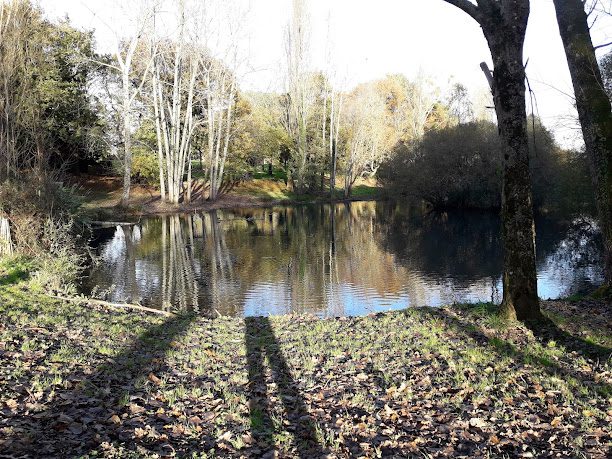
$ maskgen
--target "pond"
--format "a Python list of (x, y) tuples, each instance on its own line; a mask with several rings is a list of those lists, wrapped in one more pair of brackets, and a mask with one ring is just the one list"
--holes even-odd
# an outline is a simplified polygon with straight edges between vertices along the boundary
[[(479, 212), (428, 213), (396, 202), (388, 201), (229, 210), (146, 218), (135, 225), (98, 230), (95, 242), (100, 260), (82, 281), (82, 292), (116, 302), (127, 301), (164, 309), (197, 309), (201, 314), (247, 316), (307, 313), (323, 316), (359, 315), (411, 306), (434, 306), (456, 302), (500, 301), (502, 264), (499, 217), (495, 213)], [(568, 222), (537, 218), (537, 242), (538, 289), (541, 298), (554, 298), (587, 290), (603, 279), (596, 228), (589, 219), (578, 219)]]

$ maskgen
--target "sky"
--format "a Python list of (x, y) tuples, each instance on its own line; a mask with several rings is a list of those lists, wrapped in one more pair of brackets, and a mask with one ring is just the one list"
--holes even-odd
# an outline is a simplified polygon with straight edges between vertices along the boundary
[[(465, 85), (474, 97), (486, 90), (486, 81), (478, 64), (484, 60), (492, 67), (490, 54), (480, 27), (466, 14), (441, 0), (306, 0), (310, 27), (310, 63), (312, 70), (328, 70), (334, 74), (336, 84), (345, 88), (392, 73), (402, 73), (411, 78), (421, 71), (442, 88), (448, 88), (451, 82), (459, 82)], [(573, 107), (571, 81), (556, 21), (552, 0), (531, 0), (531, 12), (525, 46), (525, 58), (528, 62), (527, 73), (535, 98), (534, 110), (554, 133), (558, 142), (567, 147), (580, 145), (581, 141), (574, 120), (577, 116)], [(241, 61), (240, 77), (242, 88), (248, 90), (279, 90), (282, 86), (282, 65), (285, 54), (284, 38), (291, 11), (291, 0), (226, 0), (223, 4), (241, 15), (240, 49)], [(94, 30), (98, 49), (107, 52), (112, 50), (117, 37), (128, 34), (132, 26), (130, 18), (137, 14), (129, 0), (38, 0), (51, 20), (68, 15), (76, 27)], [(600, 15), (592, 28), (593, 41), (596, 45), (612, 41), (612, 17)], [(599, 51), (605, 54), (611, 47)]]

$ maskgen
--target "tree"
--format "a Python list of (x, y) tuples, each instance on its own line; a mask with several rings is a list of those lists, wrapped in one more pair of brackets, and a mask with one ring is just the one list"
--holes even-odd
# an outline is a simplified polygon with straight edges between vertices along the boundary
[(186, 16), (184, 1), (180, 1), (178, 13), (178, 35), (177, 40), (159, 47), (159, 52), (153, 51), (154, 68), (152, 73), (151, 86), (157, 137), (159, 175), (162, 200), (166, 200), (173, 204), (178, 204), (183, 186), (186, 166), (189, 174), (186, 201), (190, 199), (191, 153), (191, 144), (194, 128), (194, 96), (196, 81), (201, 63), (200, 52), (194, 47), (186, 46), (185, 37)]
[(347, 98), (343, 129), (345, 140), (345, 180), (344, 193), (345, 197), (349, 197), (355, 180), (365, 174), (372, 176), (376, 173), (381, 162), (397, 140), (396, 132), (389, 121), (390, 116), (387, 105), (386, 95), (381, 89), (379, 82), (361, 84), (355, 88)]
[[(502, 157), (497, 126), (488, 120), (467, 123), (453, 124), (440, 128), (427, 130), (421, 140), (397, 144), (389, 158), (382, 164), (377, 176), (379, 183), (413, 199), (425, 201), (435, 208), (478, 208), (497, 209), (501, 208), (502, 170)], [(562, 150), (555, 142), (552, 133), (545, 128), (536, 116), (528, 122), (529, 143), (531, 154), (530, 168), (533, 180), (533, 198), (534, 208), (540, 208), (548, 212), (561, 212), (565, 215), (582, 212), (594, 206), (589, 187), (588, 164), (580, 153)]]
[(448, 104), (450, 113), (455, 119), (457, 123), (461, 124), (469, 122), (474, 120), (474, 114), (473, 105), (470, 99), (469, 93), (466, 87), (460, 83), (453, 84), (453, 86), (448, 97)]
[(207, 89), (205, 93), (206, 100), (204, 104), (206, 111), (208, 147), (208, 153), (210, 164), (209, 174), (210, 180), (210, 188), (209, 199), (213, 200), (217, 198), (221, 188), (230, 145), (232, 130), (232, 119), (236, 108), (237, 84), (235, 76), (225, 64), (216, 60), (209, 60), (205, 68), (205, 79)]
[[(121, 123), (121, 136), (123, 143), (124, 154), (123, 163), (123, 188), (121, 200), (121, 206), (127, 206), (129, 202), (131, 183), (131, 166), (132, 162), (131, 139), (133, 121), (132, 116), (133, 106), (145, 83), (152, 63), (151, 55), (145, 62), (144, 66), (136, 65), (138, 54), (142, 47), (144, 35), (148, 29), (154, 16), (154, 8), (149, 8), (145, 5), (137, 9), (133, 15), (135, 23), (133, 32), (127, 40), (117, 38), (113, 54), (114, 63), (102, 63), (119, 74), (120, 99), (119, 108)], [(137, 5), (133, 3), (129, 4), (133, 7)]]
[(307, 72), (308, 58), (308, 37), (307, 12), (304, 0), (293, 0), (292, 7), (292, 20), (287, 32), (286, 44), (287, 64), (287, 95), (284, 102), (286, 113), (284, 125), (289, 136), (293, 141), (293, 170), (297, 184), (297, 188), (301, 191), (305, 190), (305, 179), (307, 163), (309, 152), (308, 125), (314, 102), (313, 80)]
[(428, 120), (436, 105), (436, 90), (430, 81), (420, 69), (415, 80), (409, 83), (407, 95), (408, 117), (409, 134), (412, 139), (419, 139), (423, 136)]
[(609, 99), (612, 99), (612, 52), (609, 52), (605, 55), (604, 55), (600, 62), (601, 73), (604, 85), (604, 88)]
[(0, 3), (0, 114), (0, 160), (2, 164), (0, 178), (17, 178), (21, 170), (27, 167), (34, 167), (42, 175), (51, 167), (55, 169), (72, 168), (80, 161), (100, 151), (98, 142), (91, 142), (92, 134), (101, 130), (100, 118), (95, 109), (95, 98), (90, 95), (88, 86), (95, 68), (91, 62), (93, 58), (92, 33), (75, 30), (66, 19), (54, 24), (44, 19), (40, 10), (25, 0)]
[(529, 0), (478, 0), (477, 5), (467, 0), (443, 0), (464, 11), (480, 25), (487, 40), (495, 67), (491, 80), (503, 157), (502, 216), (502, 234), (504, 246), (503, 298), (501, 312), (504, 316), (521, 320), (537, 319), (541, 317), (537, 292), (537, 282), (535, 260), (535, 232), (532, 206), (525, 97), (525, 73), (523, 61), (523, 48), (529, 12)]
[(554, 0), (558, 24), (573, 84), (579, 118), (590, 166), (600, 224), (604, 242), (605, 280), (607, 286), (612, 286), (612, 116), (610, 100), (606, 92), (592, 42), (584, 4), (581, 0)]

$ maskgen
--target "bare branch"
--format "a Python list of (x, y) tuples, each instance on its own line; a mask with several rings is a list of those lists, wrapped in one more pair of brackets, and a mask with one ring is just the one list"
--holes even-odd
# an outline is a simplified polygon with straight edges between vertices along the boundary
[(483, 72), (484, 73), (489, 85), (491, 92), (494, 92), (494, 82), (492, 74), (486, 62), (481, 62), (480, 67)]
[(595, 46), (594, 45), (594, 50), (595, 50), (606, 47), (612, 45), (612, 41), (610, 42), (609, 42)]
[(476, 22), (481, 23), (481, 14), (480, 10), (477, 5), (473, 4), (468, 0), (444, 0), (445, 2), (450, 4), (462, 10), (473, 18)]

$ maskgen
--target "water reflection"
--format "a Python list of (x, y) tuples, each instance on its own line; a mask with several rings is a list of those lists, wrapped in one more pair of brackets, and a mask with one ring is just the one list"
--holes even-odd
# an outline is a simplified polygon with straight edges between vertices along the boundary
[[(361, 202), (348, 204), (248, 209), (150, 218), (135, 226), (118, 227), (99, 247), (101, 262), (86, 278), (83, 287), (86, 292), (106, 296), (109, 300), (139, 302), (156, 307), (200, 310), (203, 314), (258, 315), (297, 313), (312, 313), (324, 316), (354, 315), (415, 305), (436, 305), (457, 301), (500, 300), (501, 251), (498, 217), (485, 213), (460, 213), (426, 214), (416, 209), (394, 203)], [(587, 219), (570, 224), (540, 219), (538, 225), (538, 265), (540, 296), (548, 298), (587, 288), (601, 279), (596, 232)]]

